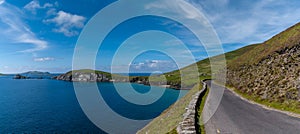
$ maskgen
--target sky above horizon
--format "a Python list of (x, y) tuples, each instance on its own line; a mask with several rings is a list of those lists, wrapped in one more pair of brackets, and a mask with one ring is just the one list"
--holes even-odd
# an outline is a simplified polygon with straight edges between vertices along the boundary
[[(58, 0), (0, 0), (0, 28), (2, 32), (0, 34), (0, 73), (18, 73), (36, 70), (36, 71), (59, 72), (66, 72), (72, 70), (72, 60), (75, 47), (77, 40), (85, 26), (94, 15), (102, 9), (115, 1), (113, 0), (76, 0), (72, 1)], [(206, 16), (215, 30), (219, 37), (225, 52), (231, 51), (253, 43), (260, 43), (268, 39), (300, 21), (300, 1), (296, 0), (242, 0), (186, 0)], [(113, 64), (104, 56), (97, 56), (96, 65), (96, 69), (109, 72), (112, 67), (118, 72), (122, 72), (127, 68), (131, 68), (133, 72), (167, 72), (178, 68), (178, 65), (167, 54), (156, 51), (143, 52), (128, 64), (126, 57), (132, 50), (140, 50), (148, 46), (156, 46), (166, 51), (175, 52), (181, 59), (183, 65), (191, 64), (184, 59), (187, 54), (182, 49), (179, 44), (186, 42), (186, 46), (192, 51), (191, 53), (197, 61), (202, 59), (207, 58), (207, 54), (199, 42), (194, 40), (192, 35), (188, 34), (188, 30), (177, 25), (177, 27), (168, 30), (180, 34), (184, 33), (185, 35), (181, 42), (177, 39), (171, 36), (167, 36), (159, 32), (145, 32), (131, 38), (126, 41), (130, 50), (124, 51), (120, 51), (124, 59)], [(164, 29), (166, 25), (170, 25), (170, 20), (162, 18), (158, 18), (145, 17), (130, 21), (119, 27), (119, 32), (117, 32), (107, 40), (107, 45), (102, 53), (105, 55), (113, 55), (115, 51), (112, 51), (118, 41), (126, 32), (142, 30), (151, 24), (156, 29)], [(112, 15), (106, 17), (109, 18), (117, 17)], [(134, 28), (129, 29), (130, 26)]]

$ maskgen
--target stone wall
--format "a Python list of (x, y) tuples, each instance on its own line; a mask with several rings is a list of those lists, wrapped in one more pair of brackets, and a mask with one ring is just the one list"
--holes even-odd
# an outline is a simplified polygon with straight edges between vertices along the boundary
[(203, 83), (203, 87), (201, 91), (199, 91), (194, 95), (193, 95), (192, 99), (186, 109), (187, 110), (186, 113), (183, 114), (184, 117), (182, 122), (179, 123), (176, 130), (178, 134), (196, 134), (197, 132), (198, 127), (197, 127), (198, 122), (197, 117), (197, 111), (201, 102), (201, 100), (205, 93), (207, 89), (207, 87), (206, 83), (202, 82)]

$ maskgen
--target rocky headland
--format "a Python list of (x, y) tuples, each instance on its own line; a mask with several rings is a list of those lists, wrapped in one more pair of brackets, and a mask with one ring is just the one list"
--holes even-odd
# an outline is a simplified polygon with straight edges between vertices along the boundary
[(70, 71), (64, 74), (62, 74), (58, 76), (54, 77), (54, 79), (66, 81), (77, 82), (108, 82), (112, 81), (112, 79), (111, 74), (104, 72), (92, 70), (76, 70), (74, 71)]

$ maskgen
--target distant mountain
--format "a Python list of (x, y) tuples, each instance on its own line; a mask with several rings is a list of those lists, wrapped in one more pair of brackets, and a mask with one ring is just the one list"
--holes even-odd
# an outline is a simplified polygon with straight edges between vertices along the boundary
[(34, 71), (30, 71), (28, 72), (27, 72), (15, 75), (14, 78), (15, 79), (52, 79), (50, 78), (54, 77), (54, 75), (49, 73), (50, 72), (44, 72)]

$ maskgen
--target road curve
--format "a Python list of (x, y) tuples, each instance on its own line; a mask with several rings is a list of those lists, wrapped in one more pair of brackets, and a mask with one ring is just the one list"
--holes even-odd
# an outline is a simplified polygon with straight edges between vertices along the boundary
[[(223, 97), (219, 106), (216, 111), (213, 115), (208, 121), (205, 125), (205, 129), (207, 134), (215, 134), (219, 133), (224, 134), (300, 134), (300, 119), (283, 114), (275, 111), (267, 110), (258, 105), (252, 104), (241, 99), (235, 95), (227, 89), (225, 89)], [(213, 86), (215, 91), (216, 90), (223, 88), (211, 82), (210, 80), (206, 82), (209, 87)], [(216, 99), (211, 97), (207, 99)]]

